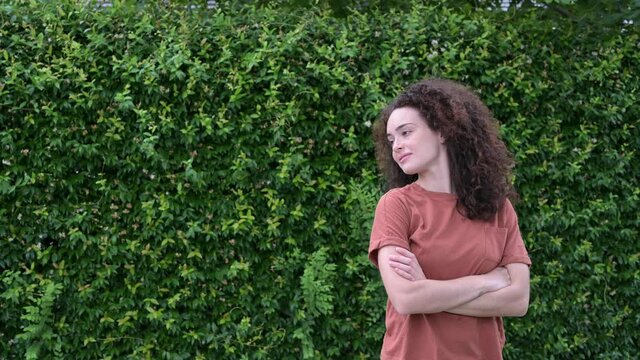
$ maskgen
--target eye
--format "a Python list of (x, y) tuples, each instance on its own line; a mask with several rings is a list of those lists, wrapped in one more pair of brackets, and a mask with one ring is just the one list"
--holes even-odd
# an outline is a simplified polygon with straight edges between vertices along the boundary
[(410, 130), (405, 130), (401, 132), (401, 135), (404, 137), (408, 136), (411, 132)]

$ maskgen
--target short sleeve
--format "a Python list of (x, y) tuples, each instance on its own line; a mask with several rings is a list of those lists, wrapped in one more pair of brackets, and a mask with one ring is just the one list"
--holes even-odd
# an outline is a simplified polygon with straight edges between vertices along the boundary
[(517, 215), (510, 201), (506, 200), (502, 210), (501, 211), (501, 218), (503, 225), (507, 230), (507, 237), (502, 259), (499, 266), (504, 266), (513, 263), (523, 263), (530, 266), (531, 262), (519, 229)]
[(392, 190), (382, 196), (379, 201), (376, 208), (372, 227), (368, 252), (370, 261), (378, 268), (378, 250), (384, 246), (393, 245), (409, 249), (410, 212), (396, 191)]

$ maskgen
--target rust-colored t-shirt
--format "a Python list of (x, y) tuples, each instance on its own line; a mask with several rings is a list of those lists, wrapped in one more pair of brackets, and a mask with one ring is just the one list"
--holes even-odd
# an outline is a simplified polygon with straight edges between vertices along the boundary
[[(492, 221), (469, 220), (460, 214), (456, 207), (457, 196), (450, 194), (427, 191), (415, 182), (404, 187), (391, 190), (381, 197), (376, 209), (369, 247), (369, 258), (377, 266), (378, 249), (388, 245), (400, 246), (414, 252), (427, 278), (437, 280), (447, 280), (470, 275), (484, 274), (497, 267), (512, 263), (531, 264), (519, 230), (516, 214), (511, 203), (507, 199)], [(396, 359), (400, 360), (427, 359), (433, 360), (502, 359), (502, 351), (505, 341), (502, 319), (498, 317), (474, 317), (446, 313), (402, 315), (395, 310), (391, 302), (387, 300), (386, 317), (386, 330), (381, 352), (381, 360)]]

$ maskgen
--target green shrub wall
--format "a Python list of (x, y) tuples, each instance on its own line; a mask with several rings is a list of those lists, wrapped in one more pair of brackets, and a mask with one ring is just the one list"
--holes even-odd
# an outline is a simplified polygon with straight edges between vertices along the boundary
[(502, 134), (517, 160), (514, 181), (522, 197), (517, 209), (524, 238), (533, 261), (530, 311), (523, 319), (507, 319), (506, 359), (628, 359), (637, 356), (639, 339), (639, 147), (640, 42), (637, 27), (627, 26), (610, 36), (541, 18), (534, 12), (518, 14), (452, 10), (443, 5), (416, 5), (409, 13), (392, 10), (337, 19), (320, 10), (300, 11), (236, 8), (201, 11), (167, 8), (119, 6), (97, 10), (74, 3), (4, 2), (0, 10), (0, 358), (327, 359), (377, 358), (384, 329), (385, 294), (376, 270), (365, 258), (372, 214), (381, 192), (369, 129), (381, 108), (405, 85), (431, 75), (457, 79), (477, 89), (501, 123)]

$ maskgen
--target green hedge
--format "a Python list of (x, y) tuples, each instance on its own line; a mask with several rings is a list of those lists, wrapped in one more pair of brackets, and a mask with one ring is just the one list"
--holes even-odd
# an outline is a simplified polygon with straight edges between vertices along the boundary
[(533, 261), (531, 307), (525, 319), (506, 319), (508, 342), (504, 355), (510, 359), (633, 359), (640, 341), (638, 220), (640, 188), (638, 183), (640, 41), (636, 27), (624, 26), (619, 33), (595, 42), (598, 29), (576, 32), (570, 24), (541, 19), (535, 12), (517, 14), (452, 10), (443, 5), (416, 5), (410, 12), (354, 13), (340, 20), (321, 10), (295, 11), (245, 7), (203, 11), (122, 5), (98, 10), (74, 1), (55, 5), (27, 1), (2, 3), (0, 12), (0, 358), (213, 358), (220, 359), (377, 358), (382, 336), (385, 296), (377, 271), (365, 257), (372, 214), (381, 191), (369, 129), (381, 108), (405, 85), (428, 76), (455, 78), (477, 89), (501, 123), (503, 135), (518, 162), (514, 180), (523, 200), (517, 205), (522, 231)]

